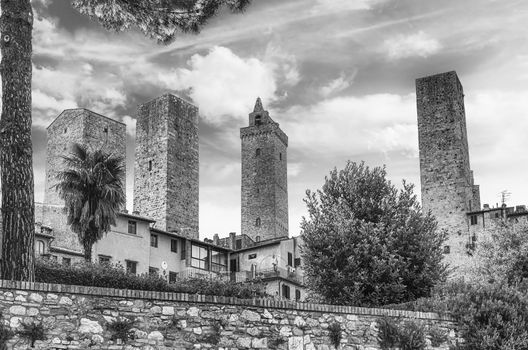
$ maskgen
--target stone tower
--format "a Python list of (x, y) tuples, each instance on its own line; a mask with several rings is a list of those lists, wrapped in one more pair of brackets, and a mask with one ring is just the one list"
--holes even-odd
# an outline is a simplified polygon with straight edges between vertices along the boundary
[(467, 245), (470, 241), (465, 212), (480, 210), (480, 200), (479, 187), (473, 183), (473, 173), (470, 169), (463, 89), (455, 71), (421, 78), (416, 80), (416, 85), (418, 120), (420, 165), (422, 204), (424, 211), (430, 210), (437, 219), (439, 227), (448, 229), (449, 237), (445, 247), (446, 260), (454, 266), (462, 265), (467, 255)]
[[(77, 236), (70, 231), (66, 223), (66, 218), (62, 210), (65, 202), (59, 197), (55, 187), (57, 183), (57, 174), (65, 168), (62, 156), (68, 155), (73, 143), (81, 143), (92, 149), (102, 149), (108, 152), (126, 158), (126, 128), (125, 124), (83, 108), (64, 110), (47, 128), (46, 184), (44, 202), (42, 206), (42, 218), (36, 217), (36, 221), (40, 221), (44, 224), (52, 227), (56, 236), (53, 245), (58, 247), (76, 250), (80, 249)], [(123, 181), (123, 189), (126, 189), (126, 175)]]
[(258, 98), (253, 112), (249, 114), (249, 126), (240, 129), (242, 154), (241, 160), (242, 166), (241, 211), (241, 227), (242, 233), (247, 235), (256, 241), (288, 236), (288, 202), (287, 179), (287, 154), (288, 138), (276, 122), (271, 119), (268, 112), (264, 110), (260, 98)]
[(134, 198), (134, 210), (141, 215), (156, 220), (156, 228), (163, 230), (177, 232), (192, 238), (198, 238), (199, 222), (199, 154), (198, 131), (198, 108), (186, 101), (171, 94), (165, 94), (139, 106), (137, 115), (135, 165)]

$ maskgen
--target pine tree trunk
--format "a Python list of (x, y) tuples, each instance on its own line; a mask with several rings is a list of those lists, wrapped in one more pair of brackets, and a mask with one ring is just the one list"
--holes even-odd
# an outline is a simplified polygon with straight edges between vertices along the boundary
[(34, 277), (34, 186), (32, 161), (31, 118), (32, 38), (33, 16), (30, 0), (1, 0), (0, 44), (2, 56), (0, 71), (2, 78), (2, 111), (0, 123), (0, 168), (2, 188), (2, 258), (0, 266), (0, 274), (3, 279), (33, 281)]

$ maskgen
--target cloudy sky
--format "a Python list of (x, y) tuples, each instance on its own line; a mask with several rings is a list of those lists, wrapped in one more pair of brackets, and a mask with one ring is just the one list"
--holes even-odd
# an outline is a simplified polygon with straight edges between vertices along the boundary
[(136, 32), (110, 33), (78, 14), (63, 0), (34, 0), (35, 10), (33, 92), (33, 124), (36, 201), (44, 200), (46, 127), (64, 108), (85, 107), (127, 123), (127, 192), (129, 210), (132, 202), (135, 114), (138, 105), (167, 91), (189, 96), (200, 109), (200, 238), (210, 237), (215, 233), (240, 232), (240, 147), (239, 128), (245, 126), (257, 96), (261, 97), (266, 108), (289, 137), (289, 178), (290, 234), (298, 235), (300, 218), (306, 213), (303, 201), (306, 189), (317, 189), (323, 184), (324, 176), (334, 167), (342, 168), (348, 160), (365, 161), (372, 166), (386, 165), (391, 180), (399, 185), (404, 178), (416, 185), (419, 194), (419, 171), (414, 78), (456, 69), (464, 87), (471, 161), (477, 183), (481, 185), (482, 203), (500, 203), (499, 193), (504, 190), (511, 192), (509, 205), (528, 203), (528, 186), (525, 180), (528, 169), (528, 47), (526, 36), (528, 1), (517, 0), (256, 0), (244, 15), (223, 14), (217, 17), (198, 35), (181, 35), (172, 45), (160, 46)]

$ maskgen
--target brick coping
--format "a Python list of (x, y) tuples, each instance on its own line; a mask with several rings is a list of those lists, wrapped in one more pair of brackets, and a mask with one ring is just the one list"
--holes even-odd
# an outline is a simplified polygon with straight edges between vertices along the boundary
[(87, 286), (70, 285), (35, 282), (0, 280), (0, 290), (17, 290), (88, 295), (95, 296), (103, 296), (123, 298), (146, 299), (153, 300), (216, 304), (269, 308), (328, 313), (336, 313), (373, 316), (381, 316), (400, 317), (444, 321), (454, 321), (450, 316), (430, 312), (419, 312), (400, 310), (334, 305), (309, 303), (302, 303), (290, 301), (280, 301), (276, 300), (255, 298), (251, 299), (242, 299), (231, 297), (169, 292), (164, 292), (122, 289)]

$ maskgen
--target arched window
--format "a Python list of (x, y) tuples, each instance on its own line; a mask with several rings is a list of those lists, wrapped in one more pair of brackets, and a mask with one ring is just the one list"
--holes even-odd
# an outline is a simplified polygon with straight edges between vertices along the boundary
[(259, 218), (257, 218), (255, 222), (255, 226), (258, 227), (262, 226), (261, 225), (261, 219)]
[(262, 117), (260, 115), (256, 115), (258, 116), (255, 116), (255, 125), (258, 126), (262, 124)]
[(256, 242), (260, 242), (261, 238), (260, 236), (256, 236)]
[(42, 255), (45, 254), (45, 245), (44, 241), (40, 240), (37, 240), (36, 242), (37, 246), (37, 253), (38, 255)]
[(260, 156), (261, 154), (261, 148), (257, 148), (256, 151), (256, 156)]

